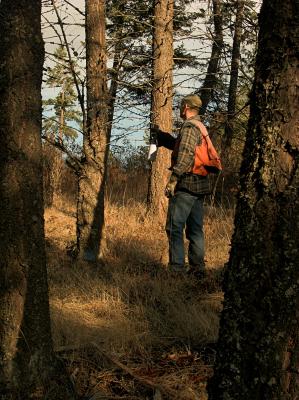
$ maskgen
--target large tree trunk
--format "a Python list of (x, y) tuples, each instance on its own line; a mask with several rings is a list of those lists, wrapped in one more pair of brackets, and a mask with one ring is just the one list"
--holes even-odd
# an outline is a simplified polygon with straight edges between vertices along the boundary
[(234, 27), (234, 33), (231, 64), (230, 76), (229, 93), (227, 109), (227, 118), (224, 135), (223, 146), (224, 149), (230, 147), (232, 142), (234, 130), (234, 121), (236, 109), (236, 102), (238, 82), (239, 67), (241, 55), (240, 52), (242, 37), (242, 28), (244, 16), (244, 0), (236, 0), (236, 15)]
[(232, 248), (224, 282), (225, 300), (220, 326), (218, 352), (213, 379), (209, 384), (209, 400), (228, 400), (293, 400), (298, 399), (299, 389), (298, 369), (299, 361), (298, 330), (299, 282), (298, 254), (299, 232), (298, 220), (299, 216), (299, 143), (298, 139), (299, 101), (298, 83), (299, 79), (298, 39), (299, 35), (298, 4), (295, 0), (264, 0), (260, 15), (260, 29), (255, 81), (252, 93), (250, 118), (241, 172), (241, 186), (235, 218), (235, 230), (232, 241)]
[(223, 35), (223, 27), (222, 8), (220, 0), (213, 0), (214, 29), (213, 41), (210, 59), (208, 65), (207, 73), (202, 87), (200, 90), (200, 95), (202, 102), (202, 106), (200, 110), (200, 114), (204, 115), (208, 106), (210, 102), (213, 97), (213, 92), (217, 84), (217, 76), (222, 50), (224, 46)]
[(105, 4), (104, 0), (86, 0), (86, 58), (87, 80), (87, 125), (83, 141), (84, 158), (81, 173), (79, 179), (79, 190), (77, 210), (77, 233), (79, 256), (89, 261), (96, 261), (100, 254), (100, 247), (103, 243), (104, 215), (104, 204), (105, 186), (107, 167), (107, 160), (109, 148), (107, 135), (108, 107), (107, 75), (106, 56), (105, 25)]
[[(46, 265), (44, 232), (41, 130), (41, 90), (44, 49), (41, 33), (41, 0), (15, 0), (12, 5), (10, 0), (2, 0), (0, 4), (0, 30), (4, 38), (0, 42), (0, 192), (0, 283), (0, 389), (1, 399), (26, 399), (30, 392), (38, 386), (43, 386), (45, 399), (72, 399), (70, 387), (64, 382), (64, 373), (59, 368), (54, 355), (51, 336)], [(59, 379), (63, 385), (59, 389)]]
[[(154, 22), (153, 45), (153, 85), (151, 103), (151, 123), (159, 126), (162, 131), (171, 132), (172, 128), (172, 97), (173, 61), (173, 0), (154, 0)], [(156, 160), (152, 163), (152, 168), (149, 189), (148, 204), (150, 212), (156, 215), (158, 221), (164, 224), (167, 206), (167, 200), (164, 194), (164, 189), (166, 185), (169, 174), (168, 168), (170, 164), (170, 151), (162, 147), (159, 148)]]

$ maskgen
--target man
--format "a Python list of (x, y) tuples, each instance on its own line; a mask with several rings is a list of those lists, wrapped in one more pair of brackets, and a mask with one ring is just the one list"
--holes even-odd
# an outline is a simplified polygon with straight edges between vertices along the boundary
[[(159, 130), (156, 130), (158, 146), (164, 146), (173, 150), (172, 155), (171, 175), (165, 190), (166, 197), (169, 197), (169, 203), (166, 227), (169, 243), (169, 266), (170, 270), (178, 272), (187, 272), (193, 274), (198, 277), (204, 277), (205, 273), (204, 254), (204, 239), (203, 224), (204, 208), (203, 204), (205, 195), (210, 193), (208, 177), (208, 171), (198, 159), (196, 155), (196, 149), (202, 149), (203, 135), (208, 136), (207, 131), (200, 121), (199, 112), (202, 103), (198, 95), (190, 95), (183, 98), (180, 108), (180, 116), (184, 121), (177, 138)], [(186, 237), (189, 241), (188, 256), (189, 266), (188, 271), (185, 265), (184, 234), (184, 230), (186, 230)], [(218, 157), (220, 167), (215, 169), (221, 169), (220, 161)]]

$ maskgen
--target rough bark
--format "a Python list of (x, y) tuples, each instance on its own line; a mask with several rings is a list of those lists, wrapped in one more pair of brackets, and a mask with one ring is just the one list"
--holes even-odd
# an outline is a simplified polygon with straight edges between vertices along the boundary
[(106, 61), (105, 18), (105, 2), (102, 0), (86, 0), (86, 60), (87, 82), (87, 124), (83, 140), (84, 159), (82, 163), (82, 168), (79, 179), (79, 189), (77, 209), (77, 242), (80, 258), (90, 261), (96, 261), (100, 255), (100, 247), (103, 243), (104, 227), (104, 201), (108, 151), (109, 150), (107, 134), (108, 110), (107, 70)]
[[(173, 0), (154, 0), (154, 22), (153, 45), (153, 84), (151, 99), (151, 123), (159, 126), (162, 131), (171, 132), (172, 128), (172, 91), (173, 69)], [(170, 154), (169, 150), (162, 147), (158, 150), (157, 157), (152, 166), (149, 189), (148, 200), (149, 211), (156, 215), (158, 221), (164, 224), (167, 206), (167, 200), (164, 194), (164, 190), (169, 176)]]
[(230, 75), (229, 94), (227, 108), (227, 119), (225, 127), (223, 146), (224, 149), (230, 147), (232, 142), (234, 130), (233, 124), (236, 110), (236, 102), (238, 82), (239, 67), (240, 63), (241, 55), (240, 51), (242, 38), (242, 28), (244, 16), (244, 7), (245, 3), (244, 0), (236, 0), (236, 15), (234, 27), (234, 33), (231, 64)]
[[(41, 130), (41, 90), (44, 50), (41, 32), (41, 0), (14, 0), (13, 7), (9, 0), (2, 0), (0, 4), (0, 30), (4, 38), (0, 42), (0, 182), (0, 283), (0, 399), (26, 399), (37, 386), (43, 386), (44, 399), (69, 399), (73, 398), (65, 376), (54, 355), (51, 336), (46, 265), (44, 232)], [(59, 382), (64, 383), (59, 389)]]
[(214, 31), (212, 48), (211, 53), (210, 59), (208, 65), (206, 77), (202, 87), (200, 90), (200, 95), (202, 102), (202, 106), (200, 110), (200, 114), (204, 115), (209, 104), (213, 96), (213, 92), (217, 84), (217, 74), (219, 69), (219, 65), (222, 51), (224, 46), (223, 35), (223, 27), (222, 8), (220, 0), (213, 0)]
[(298, 400), (299, 386), (298, 376), (299, 286), (298, 252), (299, 234), (299, 198), (298, 194), (299, 180), (299, 137), (298, 133), (299, 107), (299, 70), (298, 47), (299, 30), (298, 17), (298, 3), (293, 0), (264, 0), (260, 15), (260, 28), (255, 78), (251, 99), (251, 111), (241, 171), (241, 187), (238, 200), (231, 254), (225, 275), (224, 289), (225, 293), (223, 312), (221, 318), (217, 358), (213, 377), (208, 386), (210, 400), (253, 400)]

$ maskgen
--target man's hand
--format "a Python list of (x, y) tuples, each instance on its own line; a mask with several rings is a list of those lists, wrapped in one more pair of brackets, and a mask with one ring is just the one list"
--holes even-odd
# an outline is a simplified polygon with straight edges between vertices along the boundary
[(166, 186), (165, 191), (165, 196), (169, 198), (173, 197), (174, 195), (175, 189), (178, 179), (176, 176), (172, 175), (171, 175), (169, 180)]
[(151, 143), (153, 143), (157, 144), (158, 140), (158, 136), (160, 131), (159, 126), (155, 124), (151, 124), (150, 131), (150, 139)]

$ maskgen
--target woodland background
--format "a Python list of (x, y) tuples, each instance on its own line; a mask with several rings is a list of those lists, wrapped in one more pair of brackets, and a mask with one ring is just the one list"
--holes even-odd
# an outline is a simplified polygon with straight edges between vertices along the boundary
[[(279, 1), (220, 0), (206, 1), (121, 1), (16, 0), (13, 9), (7, 0), (0, 1), (1, 29), (6, 39), (0, 45), (1, 58), (0, 87), (3, 100), (0, 111), (1, 183), (1, 259), (0, 370), (1, 399), (208, 399), (296, 399), (298, 392), (298, 246), (298, 64), (298, 5), (295, 0)], [(180, 122), (177, 109), (182, 97), (190, 93), (198, 93), (204, 101), (200, 113), (221, 156), (224, 168), (220, 175), (211, 177), (212, 192), (205, 200), (205, 224), (207, 277), (201, 281), (169, 274), (167, 270), (167, 239), (164, 229), (167, 201), (163, 193), (169, 174), (169, 151), (160, 148), (156, 162), (148, 162), (147, 155), (151, 126), (156, 124), (163, 130), (177, 132)]]
[[(118, 67), (117, 90), (114, 104), (116, 116), (113, 121), (108, 166), (105, 213), (107, 247), (100, 270), (96, 273), (87, 266), (73, 263), (65, 253), (71, 252), (76, 241), (75, 212), (77, 193), (77, 176), (68, 165), (68, 157), (80, 156), (82, 117), (65, 47), (53, 45), (58, 39), (65, 43), (61, 30), (58, 38), (49, 25), (59, 28), (51, 5), (45, 8), (45, 42), (50, 41), (48, 59), (45, 64), (44, 88), (47, 98), (44, 102), (44, 135), (51, 138), (44, 143), (46, 220), (47, 245), (54, 282), (52, 297), (53, 326), (58, 347), (77, 346), (94, 341), (104, 351), (127, 364), (130, 358), (138, 358), (137, 365), (133, 362), (131, 366), (137, 375), (144, 376), (157, 383), (169, 381), (169, 386), (178, 386), (178, 391), (188, 391), (190, 396), (197, 396), (191, 387), (200, 385), (200, 395), (204, 395), (205, 382), (211, 371), (209, 365), (214, 356), (214, 343), (217, 337), (218, 315), (221, 308), (222, 294), (220, 286), (222, 267), (227, 260), (238, 180), (237, 173), (244, 141), (248, 114), (248, 92), (251, 85), (257, 30), (257, 12), (260, 4), (248, 3), (243, 18), (248, 15), (248, 23), (244, 24), (243, 54), (242, 69), (249, 70), (251, 77), (240, 73), (242, 83), (233, 95), (238, 103), (234, 143), (234, 163), (219, 180), (212, 197), (207, 199), (206, 233), (207, 263), (212, 275), (198, 287), (198, 282), (181, 280), (164, 274), (167, 257), (167, 246), (163, 216), (161, 221), (153, 215), (148, 215), (148, 190), (151, 166), (147, 156), (151, 117), (150, 113), (152, 49), (151, 38), (152, 25), (149, 6), (143, 2), (115, 4), (106, 9), (112, 23), (108, 27), (107, 41), (109, 49), (108, 76), (113, 77), (113, 61), (117, 47), (121, 47), (121, 63)], [(195, 2), (190, 4), (182, 2), (176, 5), (178, 14), (176, 22), (173, 116), (176, 127), (180, 124), (177, 107), (183, 95), (198, 91), (203, 86), (214, 38), (214, 10), (220, 3)], [(227, 42), (225, 51), (217, 62), (215, 86), (207, 119), (218, 146), (225, 129), (234, 29), (235, 5), (227, 3), (219, 17), (226, 20), (222, 38)], [(142, 387), (133, 386), (132, 379), (119, 381), (112, 369), (105, 372), (106, 380), (98, 376), (95, 391), (117, 396), (129, 393), (142, 396)], [(71, 53), (81, 77), (80, 87), (84, 86), (84, 66), (79, 68), (86, 53), (83, 43), (78, 44), (79, 29), (67, 24), (63, 28), (68, 38)], [(68, 22), (70, 15), (78, 22), (84, 18), (77, 10), (62, 2), (58, 14)], [(78, 387), (89, 392), (88, 374), (82, 377), (78, 371)], [(53, 137), (60, 148), (67, 148), (67, 155), (53, 147)], [(48, 87), (56, 87), (56, 97), (51, 97)], [(91, 367), (88, 362), (80, 365), (85, 372)], [(192, 377), (198, 367), (202, 370), (199, 377)], [(124, 28), (119, 19), (126, 20), (125, 32), (118, 31)], [(151, 388), (149, 392), (159, 393), (159, 389)], [(135, 8), (142, 14), (136, 18)], [(117, 388), (111, 388), (115, 379)], [(150, 367), (151, 362), (157, 362), (156, 366)], [(68, 272), (65, 278), (64, 267)]]

